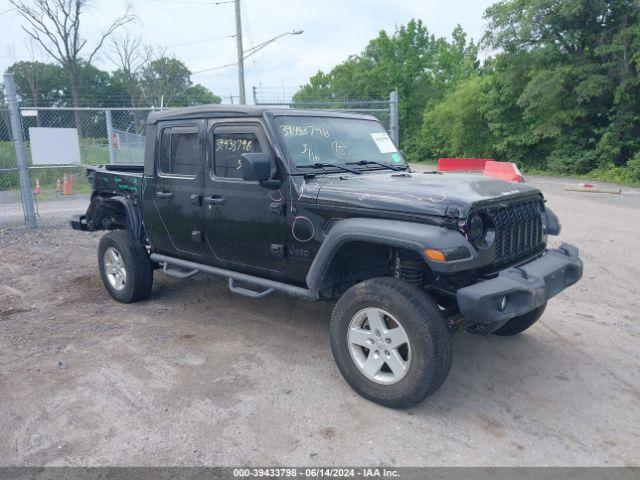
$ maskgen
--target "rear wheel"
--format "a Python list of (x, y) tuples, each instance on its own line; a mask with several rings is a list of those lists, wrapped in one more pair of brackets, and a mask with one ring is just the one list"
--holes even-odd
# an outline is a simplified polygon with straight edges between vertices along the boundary
[(448, 331), (439, 310), (424, 291), (406, 282), (397, 279), (384, 277), (366, 280), (349, 289), (338, 301), (333, 312), (330, 327), (332, 351), (337, 364), (343, 376), (353, 389), (366, 398), (382, 405), (397, 408), (409, 407), (435, 392), (442, 383), (448, 372), (451, 361), (451, 350)]
[(513, 318), (498, 329), (492, 332), (493, 334), (501, 336), (512, 336), (521, 333), (531, 327), (543, 314), (546, 307), (546, 303), (526, 314)]
[(98, 251), (98, 259), (100, 272), (103, 284), (111, 296), (118, 301), (124, 303), (130, 303), (148, 297), (150, 293), (153, 281), (153, 268), (146, 249), (136, 242), (128, 230), (116, 230), (106, 234), (101, 238)]

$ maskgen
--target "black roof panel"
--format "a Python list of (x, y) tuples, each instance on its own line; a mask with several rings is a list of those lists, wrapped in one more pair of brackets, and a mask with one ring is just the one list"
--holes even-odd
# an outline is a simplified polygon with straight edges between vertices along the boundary
[(148, 115), (147, 124), (153, 124), (159, 121), (201, 118), (232, 117), (258, 117), (268, 114), (273, 116), (278, 115), (310, 115), (368, 119), (376, 120), (375, 117), (364, 115), (351, 113), (347, 113), (334, 110), (297, 109), (275, 108), (267, 106), (241, 105), (224, 105), (215, 104), (211, 105), (204, 105), (182, 108), (178, 108), (152, 112)]

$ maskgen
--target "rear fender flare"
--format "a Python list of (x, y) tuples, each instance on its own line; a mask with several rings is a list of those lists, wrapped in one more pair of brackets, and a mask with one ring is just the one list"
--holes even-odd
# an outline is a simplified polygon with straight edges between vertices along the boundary
[(101, 227), (96, 225), (95, 221), (100, 218), (104, 209), (112, 208), (116, 206), (124, 211), (126, 222), (126, 226), (131, 232), (134, 237), (139, 240), (143, 240), (143, 233), (144, 229), (139, 210), (132, 200), (126, 197), (118, 195), (109, 197), (105, 197), (97, 195), (92, 198), (90, 206), (87, 213), (87, 221), (93, 224), (95, 229), (100, 229)]

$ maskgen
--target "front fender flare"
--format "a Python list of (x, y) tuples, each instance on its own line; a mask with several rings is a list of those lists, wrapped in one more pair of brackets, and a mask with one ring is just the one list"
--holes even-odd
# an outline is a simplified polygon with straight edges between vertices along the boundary
[[(433, 271), (448, 273), (475, 268), (479, 265), (480, 259), (477, 252), (465, 238), (458, 232), (434, 225), (392, 220), (386, 220), (363, 218), (350, 218), (339, 221), (328, 233), (313, 261), (306, 277), (307, 286), (311, 291), (318, 292), (333, 259), (342, 246), (353, 241), (367, 242), (410, 250), (419, 254)], [(469, 253), (469, 257), (454, 261), (438, 262), (428, 259), (424, 253), (425, 247), (441, 250), (455, 249), (460, 247), (466, 248)]]

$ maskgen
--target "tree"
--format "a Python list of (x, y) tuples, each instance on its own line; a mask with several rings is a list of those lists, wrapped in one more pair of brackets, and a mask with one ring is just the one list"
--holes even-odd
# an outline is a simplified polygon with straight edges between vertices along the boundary
[(440, 102), (427, 108), (417, 150), (426, 156), (434, 156), (443, 152), (449, 155), (489, 155), (498, 159), (514, 161), (525, 167), (547, 168), (563, 173), (585, 173), (595, 169), (623, 169), (624, 174), (618, 177), (639, 181), (640, 149), (640, 80), (638, 72), (640, 57), (640, 4), (631, 0), (507, 0), (488, 7), (485, 16), (490, 24), (483, 43), (497, 52), (482, 68), (478, 80), (462, 83)]
[(163, 105), (169, 107), (174, 107), (196, 105), (206, 103), (221, 103), (221, 98), (215, 95), (205, 87), (199, 84), (193, 85), (190, 78), (191, 73), (183, 62), (175, 58), (167, 57), (164, 53), (160, 53), (158, 57), (147, 64), (140, 73), (139, 83), (143, 99), (147, 104), (155, 106)]
[(23, 106), (31, 106), (35, 107), (44, 106), (50, 106), (54, 105), (64, 98), (67, 88), (68, 80), (64, 71), (60, 66), (54, 64), (35, 61), (19, 61), (7, 68), (8, 72), (13, 74), (17, 93), (21, 100)]
[[(81, 38), (80, 30), (82, 13), (91, 5), (91, 0), (34, 0), (31, 6), (20, 0), (9, 0), (17, 11), (26, 21), (28, 25), (23, 27), (24, 31), (37, 42), (41, 45), (46, 52), (61, 65), (69, 77), (71, 94), (73, 107), (77, 109), (80, 105), (79, 93), (80, 83), (79, 72), (80, 56), (87, 45), (87, 40)], [(102, 47), (105, 41), (120, 27), (134, 20), (134, 16), (129, 12), (131, 7), (127, 6), (125, 13), (115, 19), (101, 35), (96, 45), (89, 53), (86, 60), (89, 65), (94, 57)], [(75, 119), (77, 127), (80, 133), (82, 129), (79, 111), (75, 109)]]
[[(635, 0), (511, 0), (497, 3), (485, 11), (490, 26), (484, 40), (487, 45), (500, 51), (497, 57), (503, 65), (515, 64), (523, 68), (525, 81), (513, 93), (516, 107), (520, 109), (520, 124), (524, 125), (534, 148), (548, 151), (546, 164), (557, 171), (585, 173), (599, 166), (625, 165), (639, 148), (640, 118), (640, 92), (638, 80), (637, 60), (634, 51), (640, 39), (640, 6)], [(513, 62), (519, 58), (526, 58), (526, 63)]]
[(139, 79), (139, 75), (149, 62), (152, 56), (152, 48), (142, 44), (142, 37), (133, 35), (128, 32), (123, 35), (115, 37), (110, 44), (109, 59), (119, 68), (113, 73), (114, 81), (121, 83), (127, 91), (130, 97), (132, 107), (137, 107), (141, 98), (141, 92)]
[(184, 63), (177, 59), (162, 55), (151, 61), (142, 70), (140, 77), (140, 87), (142, 91), (142, 95), (147, 104), (155, 106), (175, 106), (174, 103), (180, 94), (186, 91), (191, 84), (190, 77), (191, 73)]
[(437, 158), (441, 156), (460, 156), (485, 157), (493, 153), (495, 141), (488, 123), (487, 117), (484, 113), (486, 98), (486, 80), (478, 76), (473, 76), (460, 83), (457, 88), (448, 93), (444, 100), (425, 112), (424, 120), (417, 143), (420, 148), (416, 153), (418, 158)]
[(468, 42), (465, 33), (459, 25), (454, 31), (452, 42), (432, 36), (420, 20), (411, 20), (406, 25), (402, 25), (391, 35), (384, 31), (380, 31), (377, 38), (370, 41), (362, 54), (352, 56), (326, 73), (320, 71), (294, 95), (294, 101), (331, 100), (368, 100), (388, 98), (389, 93), (397, 87), (400, 99), (399, 109), (401, 140), (405, 147), (411, 148), (415, 141), (415, 137), (422, 123), (424, 109), (429, 104), (434, 104), (459, 82), (478, 70), (477, 47), (473, 42)]
[(179, 103), (183, 106), (190, 106), (206, 104), (221, 104), (221, 97), (214, 94), (204, 86), (196, 83), (195, 85), (189, 86), (184, 93), (178, 96), (177, 103)]

